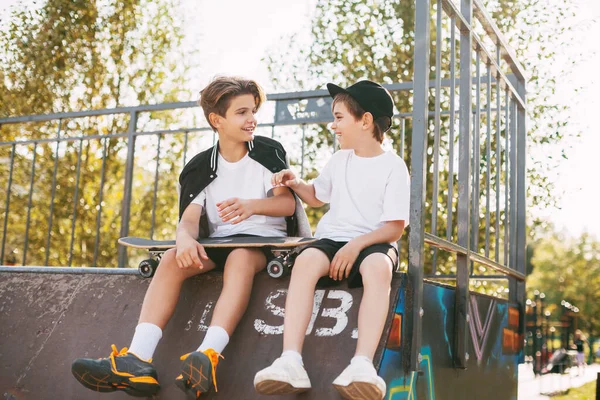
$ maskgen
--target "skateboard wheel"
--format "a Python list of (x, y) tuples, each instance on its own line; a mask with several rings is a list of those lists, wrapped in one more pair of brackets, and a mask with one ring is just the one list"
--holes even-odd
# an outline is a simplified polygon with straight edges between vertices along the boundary
[(286, 273), (288, 268), (285, 266), (283, 260), (278, 257), (270, 261), (267, 266), (267, 271), (269, 275), (270, 276), (274, 278), (279, 278), (283, 277)]
[(141, 276), (145, 278), (151, 278), (155, 273), (157, 266), (158, 268), (158, 263), (156, 260), (152, 259), (147, 259), (142, 261), (139, 265), (138, 270)]

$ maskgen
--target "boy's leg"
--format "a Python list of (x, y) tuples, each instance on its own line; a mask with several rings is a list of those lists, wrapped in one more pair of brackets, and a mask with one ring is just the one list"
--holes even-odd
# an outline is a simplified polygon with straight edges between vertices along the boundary
[(232, 251), (227, 258), (224, 269), (223, 278), (223, 288), (216, 304), (210, 326), (218, 326), (222, 328), (230, 335), (232, 334), (247, 308), (250, 297), (253, 284), (254, 276), (266, 267), (266, 256), (261, 250), (253, 249), (240, 248)]
[[(223, 278), (223, 288), (216, 304), (210, 326), (201, 345), (196, 351), (184, 356), (180, 374), (176, 380), (177, 385), (184, 391), (198, 396), (202, 393), (209, 391), (212, 385), (216, 386), (215, 370), (221, 353), (229, 341), (229, 337), (235, 329), (247, 308), (250, 297), (255, 274), (266, 267), (266, 256), (261, 250), (240, 248), (232, 251), (227, 257), (225, 264)], [(201, 371), (212, 371), (207, 373)]]
[(162, 331), (173, 314), (179, 298), (182, 285), (185, 280), (191, 277), (215, 269), (215, 264), (210, 260), (203, 260), (203, 270), (196, 267), (179, 268), (176, 261), (176, 249), (169, 249), (163, 256), (147, 291), (143, 302), (138, 324), (128, 352), (135, 354), (141, 358), (146, 360), (151, 358), (162, 335)]
[(178, 300), (183, 282), (190, 277), (207, 272), (215, 268), (215, 264), (210, 260), (203, 260), (203, 270), (196, 267), (191, 267), (183, 269), (178, 266), (176, 260), (176, 249), (171, 249), (163, 254), (160, 263), (145, 295), (139, 319), (139, 323), (151, 323), (163, 329), (173, 314)]
[(321, 250), (314, 248), (307, 248), (297, 258), (292, 273), (285, 307), (284, 330), (284, 343), (282, 356), (275, 360), (272, 365), (258, 372), (255, 377), (254, 384), (257, 391), (262, 394), (280, 394), (298, 393), (308, 390), (311, 386), (309, 378), (303, 366), (301, 353), (307, 329), (313, 309), (315, 287), (319, 279), (328, 274), (330, 262), (328, 256)]
[(333, 383), (336, 388), (344, 398), (351, 399), (381, 400), (386, 392), (386, 384), (377, 374), (372, 361), (380, 340), (387, 317), (389, 306), (389, 299), (392, 277), (393, 263), (388, 255), (377, 252), (368, 255), (360, 264), (359, 271), (361, 275), (364, 288), (363, 297), (360, 305), (358, 319), (358, 338), (356, 352), (349, 366), (337, 377)]
[(364, 288), (363, 297), (360, 305), (358, 317), (358, 333), (359, 331), (355, 356), (364, 356), (372, 360), (379, 344), (388, 314), (393, 265), (391, 260), (387, 255), (380, 253), (375, 253), (366, 257), (360, 267)]
[(208, 260), (204, 262), (204, 269), (193, 268), (181, 269), (177, 266), (175, 258), (176, 250), (172, 248), (163, 255), (155, 276), (151, 282), (143, 303), (139, 323), (136, 329), (133, 340), (128, 352), (124, 351), (118, 352), (114, 345), (112, 354), (108, 358), (100, 359), (76, 359), (72, 365), (72, 371), (77, 380), (86, 387), (95, 391), (110, 392), (117, 390), (122, 390), (134, 396), (149, 396), (155, 394), (160, 388), (157, 378), (156, 370), (150, 362), (156, 346), (162, 335), (162, 330), (172, 315), (184, 280), (190, 277), (214, 268), (214, 263)]
[(297, 257), (292, 273), (285, 306), (283, 349), (284, 351), (293, 351), (301, 354), (307, 328), (312, 314), (316, 284), (320, 278), (328, 274), (330, 262), (326, 254), (320, 250), (315, 248), (308, 248)]

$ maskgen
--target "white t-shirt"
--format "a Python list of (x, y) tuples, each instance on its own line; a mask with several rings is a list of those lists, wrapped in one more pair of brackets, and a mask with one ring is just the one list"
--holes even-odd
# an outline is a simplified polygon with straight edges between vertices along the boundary
[(263, 166), (246, 154), (240, 161), (233, 163), (226, 161), (219, 153), (217, 177), (191, 202), (203, 206), (203, 212), (207, 214), (209, 229), (209, 237), (221, 237), (239, 234), (248, 234), (262, 236), (286, 236), (286, 222), (284, 217), (273, 217), (261, 215), (254, 215), (238, 224), (232, 224), (233, 219), (224, 223), (219, 216), (216, 204), (225, 200), (236, 197), (242, 199), (264, 199), (273, 195), (271, 180), (273, 174)]
[(390, 150), (376, 157), (359, 157), (351, 150), (340, 150), (335, 153), (314, 182), (316, 199), (330, 204), (330, 209), (319, 222), (315, 235), (318, 238), (325, 238), (337, 241), (349, 241), (354, 238), (366, 234), (383, 226), (386, 221), (404, 220), (407, 227), (409, 220), (410, 192), (410, 177), (404, 160)]

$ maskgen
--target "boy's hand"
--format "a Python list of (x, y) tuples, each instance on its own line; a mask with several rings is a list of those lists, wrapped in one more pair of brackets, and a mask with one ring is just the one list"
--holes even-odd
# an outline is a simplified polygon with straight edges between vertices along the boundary
[(299, 183), (298, 179), (293, 171), (285, 169), (277, 173), (273, 174), (272, 179), (272, 183), (273, 187), (277, 187), (284, 186), (293, 188)]
[(231, 223), (233, 224), (237, 224), (250, 217), (255, 214), (252, 200), (248, 200), (236, 198), (231, 198), (216, 204), (219, 215), (223, 222), (229, 221), (235, 218)]
[(329, 272), (329, 278), (336, 280), (341, 280), (348, 277), (355, 262), (362, 248), (362, 247), (356, 240), (351, 240), (338, 251), (331, 262)]
[(208, 257), (203, 246), (194, 239), (190, 237), (185, 237), (178, 240), (177, 245), (176, 260), (179, 268), (185, 269), (193, 266), (203, 270), (204, 266), (201, 259), (208, 260)]

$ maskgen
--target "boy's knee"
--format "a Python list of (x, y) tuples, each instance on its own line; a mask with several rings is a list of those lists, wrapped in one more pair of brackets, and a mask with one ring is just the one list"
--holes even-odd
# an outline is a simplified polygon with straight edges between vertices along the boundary
[(176, 248), (171, 248), (164, 253), (161, 258), (161, 263), (170, 263), (175, 262), (176, 258)]
[(259, 262), (265, 261), (266, 258), (262, 250), (258, 249), (244, 248), (237, 248), (232, 250), (227, 258), (228, 262), (230, 260), (239, 261), (243, 264), (247, 264), (252, 261)]
[(176, 259), (176, 249), (174, 248), (166, 251), (162, 256), (155, 277), (159, 277), (164, 274), (168, 274), (170, 277), (179, 275), (183, 275), (183, 271), (178, 267)]
[(254, 274), (258, 271), (266, 267), (266, 257), (261, 249), (237, 248), (230, 253), (227, 259), (225, 266), (226, 271), (233, 267), (238, 275), (246, 271), (250, 274)]
[(387, 255), (380, 253), (374, 253), (367, 256), (360, 266), (360, 272), (362, 276), (363, 282), (365, 285), (372, 284), (390, 284), (392, 279), (392, 272), (393, 266), (391, 261)]
[(296, 259), (295, 263), (308, 264), (321, 264), (325, 263), (329, 264), (329, 260), (324, 252), (318, 249), (314, 248), (309, 248), (301, 252)]
[(292, 275), (298, 275), (320, 277), (327, 275), (330, 262), (326, 255), (320, 250), (313, 248), (309, 248), (302, 252), (296, 259), (294, 263), (294, 267), (292, 270)]
[(176, 258), (176, 250), (177, 249), (173, 248), (168, 250), (162, 255), (159, 265), (159, 267), (163, 269), (170, 269), (174, 267), (178, 269), (179, 269), (177, 265)]

